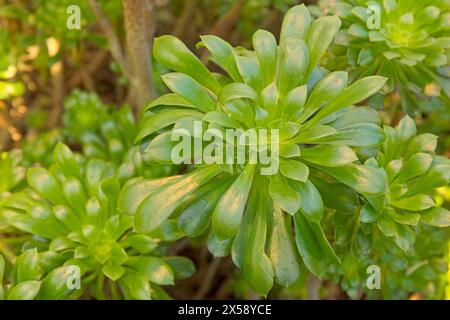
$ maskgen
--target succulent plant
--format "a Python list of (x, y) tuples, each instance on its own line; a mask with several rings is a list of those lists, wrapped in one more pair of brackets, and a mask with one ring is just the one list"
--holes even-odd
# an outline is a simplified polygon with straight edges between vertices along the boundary
[[(380, 231), (373, 241), (369, 255), (363, 257), (351, 254), (344, 248), (337, 249), (338, 253), (342, 252), (342, 261), (340, 265), (332, 265), (327, 279), (339, 284), (351, 298), (359, 298), (364, 293), (367, 299), (410, 299), (412, 294), (419, 294), (419, 299), (444, 298), (444, 289), (448, 281), (445, 276), (448, 269), (447, 263), (448, 255), (448, 230), (421, 224), (418, 228), (416, 245), (403, 252), (393, 241), (386, 241)], [(368, 275), (371, 266), (379, 267), (381, 288), (377, 290), (369, 289), (367, 285)]]
[(65, 98), (64, 105), (63, 123), (65, 130), (65, 135), (76, 141), (81, 139), (86, 133), (96, 132), (100, 129), (107, 116), (108, 106), (104, 104), (96, 93), (92, 92), (86, 92), (78, 90), (74, 90)]
[[(162, 96), (147, 106), (146, 110), (152, 113), (143, 124), (136, 140), (140, 141), (144, 160), (151, 163), (171, 164), (177, 145), (172, 141), (179, 128), (188, 136), (187, 142), (206, 147), (211, 140), (220, 145), (221, 141), (199, 135), (196, 126), (223, 132), (227, 129), (234, 129), (241, 133), (253, 129), (274, 132), (267, 140), (261, 139), (247, 150), (245, 163), (237, 163), (236, 157), (228, 164), (197, 162), (202, 156), (195, 152), (184, 155), (189, 173), (155, 180), (142, 179), (128, 184), (120, 195), (119, 206), (126, 213), (134, 214), (134, 225), (137, 231), (146, 233), (158, 228), (171, 217), (178, 221), (178, 225), (188, 236), (196, 237), (210, 230), (208, 244), (210, 251), (217, 256), (232, 255), (235, 264), (240, 268), (251, 287), (259, 294), (266, 295), (275, 281), (283, 285), (292, 284), (299, 276), (301, 259), (314, 274), (323, 277), (330, 261), (338, 261), (320, 225), (324, 209), (322, 198), (313, 181), (326, 179), (338, 181), (367, 196), (379, 196), (384, 194), (386, 187), (386, 176), (383, 169), (363, 164), (361, 160), (366, 159), (383, 138), (380, 120), (376, 112), (366, 107), (352, 107), (380, 90), (387, 79), (377, 76), (360, 79), (349, 85), (346, 72), (334, 72), (324, 75), (317, 65), (340, 28), (341, 23), (338, 17), (324, 17), (313, 21), (307, 8), (303, 4), (292, 8), (287, 12), (283, 22), (279, 44), (270, 32), (259, 30), (253, 37), (254, 51), (234, 47), (216, 36), (202, 36), (200, 45), (206, 47), (211, 54), (210, 60), (226, 71), (227, 76), (210, 72), (181, 41), (172, 36), (162, 36), (154, 40), (154, 56), (159, 63), (176, 72), (163, 75), (163, 80), (172, 92)], [(219, 160), (229, 150), (238, 148), (240, 144), (235, 141), (225, 141), (222, 149), (218, 148), (213, 155), (220, 155)], [(273, 157), (279, 169), (266, 174), (267, 164), (263, 162), (262, 151)], [(250, 150), (258, 150), (257, 162), (250, 160)], [(275, 138), (275, 132), (279, 133), (279, 142)]]
[[(434, 154), (437, 144), (437, 137), (431, 134), (417, 134), (416, 125), (410, 117), (405, 116), (395, 129), (389, 126), (384, 127), (386, 139), (377, 158), (379, 165), (385, 169), (388, 179), (389, 190), (384, 196), (377, 198), (366, 197), (367, 203), (361, 210), (360, 221), (364, 223), (377, 223), (378, 228), (388, 237), (393, 237), (398, 246), (405, 251), (414, 243), (414, 234), (413, 227), (417, 226), (419, 222), (438, 227), (450, 227), (450, 211), (438, 205), (433, 198), (436, 188), (448, 185), (450, 181), (450, 159)], [(378, 165), (374, 159), (374, 166)]]
[[(322, 184), (318, 185), (319, 191), (326, 195), (324, 203), (334, 210), (333, 214), (328, 218), (332, 226), (328, 232), (334, 234), (336, 252), (343, 262), (339, 265), (334, 264), (330, 271), (333, 281), (340, 282), (342, 286), (352, 297), (356, 297), (358, 289), (367, 289), (364, 285), (367, 274), (366, 268), (371, 265), (381, 266), (384, 286), (381, 294), (388, 299), (403, 299), (413, 292), (418, 292), (435, 297), (443, 279), (435, 275), (445, 271), (445, 258), (448, 242), (448, 231), (444, 229), (450, 226), (450, 211), (435, 200), (436, 188), (448, 185), (450, 178), (450, 159), (434, 154), (437, 143), (437, 137), (429, 133), (417, 134), (415, 122), (406, 115), (395, 128), (388, 126), (384, 127), (386, 137), (376, 158), (370, 160), (370, 164), (376, 167), (380, 166), (385, 170), (388, 178), (388, 188), (385, 195), (378, 197), (360, 197), (353, 191), (344, 186), (337, 184), (330, 185)], [(338, 190), (339, 196), (330, 196), (330, 190)], [(367, 290), (367, 294), (377, 295), (378, 293)], [(403, 272), (407, 277), (399, 277)]]
[(42, 165), (47, 167), (51, 165), (53, 161), (52, 151), (53, 151), (57, 143), (63, 139), (61, 135), (60, 130), (55, 129), (44, 132), (35, 135), (26, 137), (26, 140), (23, 140), (21, 145), (23, 152), (23, 166), (28, 167), (38, 164)]
[(134, 140), (139, 126), (135, 118), (131, 109), (127, 106), (123, 106), (116, 112), (111, 112), (110, 107), (102, 103), (99, 97), (94, 93), (89, 93), (76, 90), (65, 100), (66, 113), (64, 115), (64, 125), (65, 137), (68, 142), (81, 144), (83, 150), (83, 154), (86, 158), (97, 159), (102, 159), (113, 163), (118, 166), (117, 176), (123, 182), (130, 178), (137, 176), (154, 177), (164, 176), (176, 170), (176, 167), (162, 166), (148, 166), (143, 163), (141, 155), (137, 147), (134, 146)]
[(8, 152), (0, 152), (0, 194), (9, 191), (13, 191), (23, 180), (25, 176), (26, 170), (21, 164), (23, 158), (23, 154), (21, 150), (17, 149)]
[(43, 271), (40, 264), (41, 260), (37, 249), (29, 249), (16, 258), (13, 269), (11, 273), (11, 282), (6, 281), (5, 271), (6, 267), (5, 259), (0, 254), (0, 300), (47, 300), (64, 299), (68, 298), (71, 294), (76, 293), (76, 290), (70, 289), (67, 285), (70, 280), (71, 273), (69, 267), (58, 267), (46, 275), (43, 275)]
[(343, 20), (344, 27), (336, 42), (338, 46), (332, 50), (326, 64), (329, 69), (342, 68), (342, 64), (351, 65), (353, 77), (358, 77), (378, 74), (389, 78), (385, 92), (398, 91), (401, 96), (401, 102), (405, 110), (411, 113), (418, 110), (417, 97), (442, 95), (447, 101), (450, 94), (450, 79), (444, 69), (449, 66), (450, 30), (450, 0), (428, 0), (424, 1), (406, 0), (339, 0), (327, 5), (327, 10), (340, 16)]
[(38, 248), (40, 257), (47, 273), (62, 266), (79, 267), (83, 291), (88, 288), (92, 296), (99, 299), (123, 297), (129, 299), (167, 298), (167, 294), (158, 285), (172, 285), (175, 278), (185, 277), (192, 273), (194, 268), (190, 260), (180, 257), (161, 257), (159, 243), (165, 240), (165, 234), (149, 235), (136, 234), (132, 229), (132, 218), (118, 211), (117, 206), (118, 195), (122, 187), (114, 172), (114, 166), (98, 159), (92, 159), (83, 164), (78, 163), (74, 155), (68, 147), (59, 142), (54, 151), (54, 164), (48, 169), (37, 167), (28, 169), (27, 178), (30, 188), (20, 193), (13, 194), (1, 205), (8, 210), (7, 223), (25, 233), (33, 235), (32, 239), (25, 244), (24, 248)]

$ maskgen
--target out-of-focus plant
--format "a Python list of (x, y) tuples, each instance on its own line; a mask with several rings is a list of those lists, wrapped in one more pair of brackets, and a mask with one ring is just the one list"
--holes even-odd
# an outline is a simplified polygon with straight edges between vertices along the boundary
[(23, 180), (25, 176), (26, 170), (21, 164), (22, 159), (23, 155), (21, 150), (17, 149), (9, 152), (2, 152), (0, 155), (0, 194), (7, 191), (13, 191)]
[(155, 177), (163, 176), (173, 171), (175, 167), (163, 166), (148, 166), (142, 162), (142, 158), (137, 147), (134, 146), (134, 140), (139, 128), (138, 124), (130, 108), (126, 106), (120, 108), (119, 110), (113, 111), (111, 106), (102, 103), (97, 94), (93, 92), (74, 91), (66, 98), (65, 105), (66, 111), (63, 118), (64, 127), (63, 130), (66, 140), (70, 143), (77, 144), (81, 144), (83, 151), (83, 155), (88, 158), (101, 159), (112, 162), (118, 166), (118, 178), (123, 181), (136, 176)]
[(7, 223), (34, 237), (24, 244), (24, 248), (38, 248), (40, 263), (47, 274), (60, 267), (77, 267), (80, 273), (83, 292), (99, 299), (105, 298), (148, 299), (169, 297), (160, 286), (173, 284), (175, 279), (188, 277), (194, 270), (193, 264), (187, 259), (179, 257), (163, 257), (158, 243), (174, 236), (172, 231), (166, 230), (152, 236), (137, 234), (132, 230), (132, 218), (117, 211), (117, 202), (121, 184), (114, 174), (114, 167), (101, 160), (90, 160), (84, 165), (80, 164), (67, 146), (59, 143), (54, 151), (54, 163), (49, 169), (41, 168), (29, 168), (27, 178), (30, 188), (19, 194), (14, 194), (3, 204), (10, 212), (7, 218)]
[[(448, 236), (448, 231), (440, 231), (436, 228), (445, 228), (450, 226), (450, 212), (435, 199), (435, 189), (449, 184), (450, 178), (450, 160), (441, 156), (436, 156), (434, 152), (437, 145), (437, 137), (429, 133), (418, 134), (412, 118), (404, 117), (395, 129), (386, 125), (384, 129), (386, 138), (376, 159), (370, 161), (371, 165), (384, 167), (388, 178), (388, 192), (381, 197), (375, 198), (371, 197), (359, 198), (356, 193), (344, 186), (321, 184), (318, 191), (331, 190), (340, 190), (335, 197), (325, 197), (325, 203), (335, 210), (328, 219), (334, 225), (335, 241), (338, 255), (342, 257), (342, 265), (332, 267), (333, 280), (339, 282), (339, 276), (344, 275), (340, 281), (343, 288), (353, 297), (357, 297), (357, 289), (368, 290), (364, 285), (367, 277), (366, 268), (372, 264), (383, 266), (383, 285), (382, 296), (386, 298), (407, 298), (412, 292), (420, 292), (430, 298), (442, 294), (442, 275), (445, 271), (445, 249)], [(338, 205), (338, 197), (346, 205)], [(401, 272), (406, 273), (407, 278), (400, 277)]]
[[(71, 295), (76, 296), (78, 290), (70, 289), (67, 285), (70, 281), (71, 272), (69, 267), (58, 267), (47, 274), (43, 276), (42, 259), (36, 249), (29, 249), (16, 258), (13, 269), (9, 277), (5, 273), (6, 265), (5, 260), (0, 254), (0, 300), (45, 300), (68, 299)], [(12, 281), (7, 281), (8, 277)]]
[[(413, 298), (417, 294), (419, 299), (444, 299), (445, 286), (449, 283), (445, 276), (448, 269), (447, 263), (448, 237), (448, 230), (422, 225), (418, 228), (416, 245), (405, 252), (392, 241), (385, 241), (379, 232), (374, 239), (369, 255), (362, 257), (346, 253), (342, 258), (342, 262), (340, 266), (335, 265), (331, 267), (330, 279), (335, 283), (339, 283), (346, 293), (352, 298), (361, 298), (362, 292), (369, 299), (404, 299)], [(368, 288), (367, 280), (370, 275), (367, 270), (371, 265), (380, 268), (380, 288)]]
[(48, 167), (52, 164), (53, 160), (52, 152), (58, 142), (62, 140), (62, 137), (59, 129), (55, 129), (45, 132), (39, 133), (33, 136), (29, 136), (24, 140), (22, 142), (21, 146), (24, 154), (24, 158), (22, 162), (24, 166), (29, 167), (33, 165), (38, 164)]
[(388, 92), (397, 91), (400, 95), (400, 103), (407, 112), (411, 113), (417, 111), (419, 105), (417, 101), (424, 97), (440, 96), (447, 101), (450, 94), (450, 79), (447, 72), (449, 62), (450, 34), (450, 2), (446, 0), (423, 1), (407, 0), (340, 0), (338, 1), (321, 1), (320, 4), (325, 11), (337, 14), (343, 19), (344, 28), (337, 38), (336, 45), (327, 57), (326, 66), (332, 70), (342, 70), (343, 66), (348, 65), (352, 68), (352, 76), (356, 78), (375, 74), (387, 77), (388, 81), (384, 91)]

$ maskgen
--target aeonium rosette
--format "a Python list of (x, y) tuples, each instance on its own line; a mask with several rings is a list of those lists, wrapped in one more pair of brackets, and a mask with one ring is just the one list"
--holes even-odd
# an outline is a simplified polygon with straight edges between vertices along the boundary
[[(39, 274), (45, 276), (60, 268), (72, 268), (72, 276), (78, 274), (79, 285), (71, 298), (86, 294), (98, 299), (115, 298), (135, 299), (168, 298), (167, 293), (159, 286), (173, 284), (175, 279), (188, 277), (194, 270), (192, 262), (184, 257), (164, 257), (164, 249), (159, 245), (180, 237), (174, 230), (166, 230), (144, 235), (133, 232), (132, 218), (118, 211), (118, 198), (122, 185), (115, 173), (114, 165), (98, 159), (93, 159), (80, 163), (68, 147), (59, 142), (54, 151), (54, 162), (49, 169), (38, 167), (29, 168), (27, 174), (28, 187), (20, 192), (11, 194), (0, 203), (0, 210), (6, 213), (4, 216), (6, 223), (22, 232), (16, 232), (10, 237), (31, 235), (21, 249), (38, 249), (33, 255), (39, 258)], [(65, 282), (59, 285), (67, 289)]]
[(342, 63), (352, 66), (352, 76), (357, 77), (378, 74), (389, 78), (386, 92), (395, 91), (400, 93), (402, 104), (405, 110), (411, 113), (418, 110), (417, 96), (442, 96), (447, 102), (450, 94), (448, 71), (450, 46), (450, 0), (421, 1), (411, 0), (340, 0), (332, 3), (326, 10), (338, 15), (343, 21), (344, 26), (336, 42), (337, 46), (331, 51), (326, 64), (329, 69), (342, 68)]
[(383, 134), (377, 113), (368, 108), (352, 106), (375, 94), (387, 80), (378, 76), (363, 78), (349, 85), (346, 72), (334, 72), (324, 75), (317, 64), (338, 32), (341, 22), (336, 16), (320, 18), (313, 21), (307, 8), (302, 5), (289, 9), (283, 21), (279, 44), (270, 32), (258, 30), (253, 37), (253, 51), (232, 46), (216, 36), (202, 36), (200, 44), (210, 50), (210, 60), (225, 71), (227, 75), (210, 72), (182, 42), (172, 35), (155, 38), (154, 55), (157, 61), (175, 72), (164, 75), (162, 79), (172, 92), (153, 101), (147, 108), (149, 115), (136, 139), (141, 142), (144, 161), (170, 164), (183, 159), (188, 173), (155, 180), (140, 179), (127, 184), (118, 200), (121, 210), (134, 216), (134, 225), (137, 231), (147, 233), (159, 228), (169, 221), (177, 221), (180, 228), (191, 238), (209, 232), (208, 248), (216, 256), (232, 255), (235, 264), (242, 270), (247, 281), (258, 294), (266, 295), (275, 282), (284, 285), (292, 284), (299, 276), (301, 259), (312, 272), (319, 276), (325, 275), (329, 262), (338, 261), (320, 225), (324, 209), (322, 198), (310, 177), (325, 178), (340, 181), (362, 194), (375, 197), (385, 193), (386, 177), (382, 169), (366, 165), (359, 159), (367, 159), (367, 151), (381, 143)]
[(450, 160), (446, 157), (434, 155), (437, 144), (437, 137), (429, 133), (417, 134), (417, 128), (411, 117), (405, 116), (395, 129), (389, 126), (384, 127), (386, 138), (376, 160), (371, 163), (375, 166), (381, 165), (385, 170), (388, 178), (388, 192), (382, 197), (366, 197), (367, 203), (361, 210), (360, 221), (364, 223), (376, 223), (381, 232), (388, 237), (392, 237), (400, 248), (406, 251), (413, 245), (415, 238), (415, 233), (414, 229), (420, 222), (437, 227), (450, 227), (450, 211), (436, 203), (434, 196), (436, 188), (448, 185), (450, 181)]

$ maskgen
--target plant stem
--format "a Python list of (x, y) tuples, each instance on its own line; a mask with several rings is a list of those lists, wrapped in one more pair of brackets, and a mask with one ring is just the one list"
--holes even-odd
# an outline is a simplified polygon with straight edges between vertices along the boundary
[(153, 84), (152, 74), (151, 49), (153, 41), (154, 27), (153, 7), (149, 2), (142, 0), (123, 0), (124, 17), (125, 23), (127, 50), (131, 64), (131, 68), (133, 72), (134, 78), (132, 82), (137, 104), (135, 111), (137, 111), (156, 96)]

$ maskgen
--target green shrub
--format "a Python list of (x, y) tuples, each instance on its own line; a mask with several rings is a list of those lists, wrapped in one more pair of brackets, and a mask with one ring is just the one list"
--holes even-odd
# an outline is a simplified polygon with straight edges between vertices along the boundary
[[(413, 112), (418, 109), (417, 97), (441, 95), (448, 101), (450, 94), (449, 79), (442, 68), (448, 68), (450, 25), (450, 2), (446, 0), (425, 1), (405, 0), (391, 0), (387, 1), (373, 0), (340, 0), (331, 5), (330, 11), (337, 14), (342, 18), (344, 27), (336, 42), (338, 46), (330, 56), (327, 65), (332, 71), (337, 66), (342, 69), (342, 64), (348, 64), (352, 69), (353, 77), (358, 77), (378, 74), (389, 78), (385, 92), (398, 91), (401, 96), (401, 104), (407, 112)], [(368, 10), (369, 6), (378, 10)]]
[(162, 257), (158, 244), (172, 235), (168, 232), (152, 236), (133, 233), (132, 218), (117, 211), (117, 202), (121, 184), (114, 174), (114, 166), (101, 160), (93, 159), (80, 164), (68, 147), (59, 143), (54, 152), (54, 164), (48, 169), (35, 167), (28, 170), (27, 178), (30, 189), (10, 196), (2, 205), (9, 213), (7, 221), (10, 225), (34, 237), (24, 244), (24, 248), (38, 248), (40, 262), (43, 274), (51, 274), (61, 267), (78, 266), (82, 277), (82, 289), (79, 294), (89, 289), (89, 294), (98, 299), (123, 297), (129, 299), (167, 298), (167, 294), (158, 286), (173, 284), (175, 278), (188, 276), (193, 270), (193, 265), (188, 259), (177, 257)]

